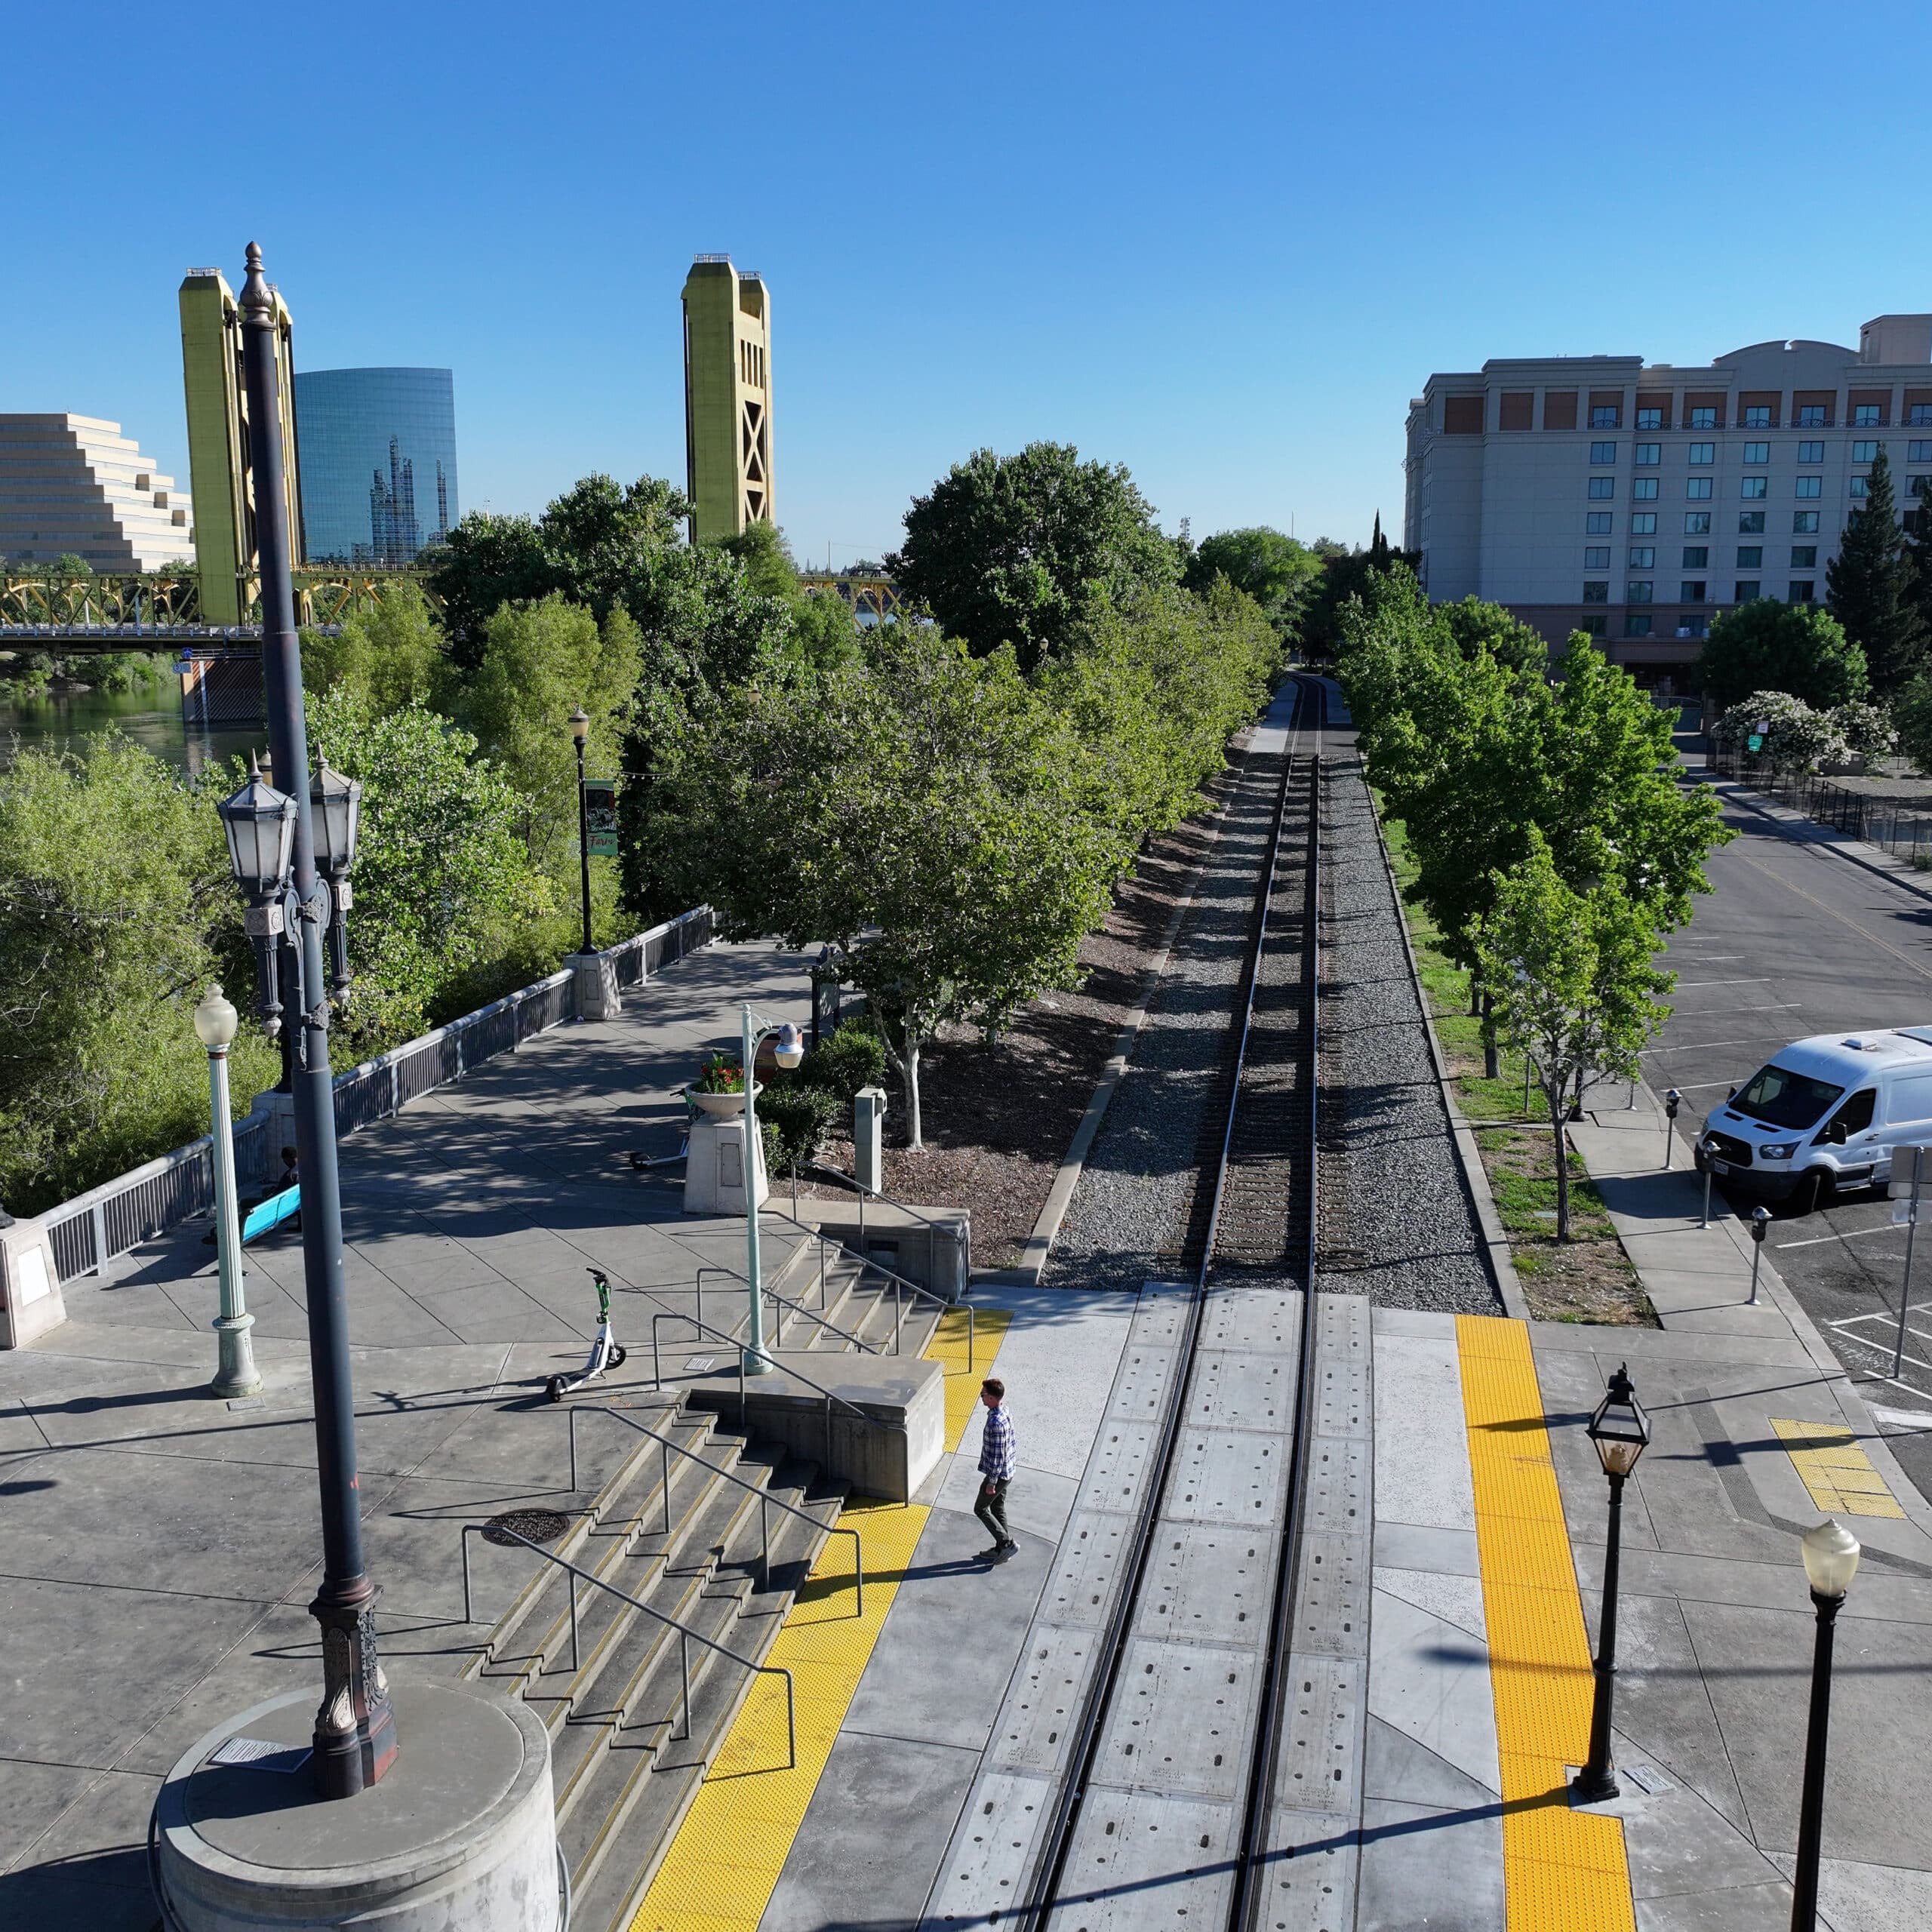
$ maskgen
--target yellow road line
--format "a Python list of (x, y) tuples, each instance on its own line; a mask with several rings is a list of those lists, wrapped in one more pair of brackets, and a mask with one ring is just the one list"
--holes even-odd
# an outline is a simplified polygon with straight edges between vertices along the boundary
[[(848, 1550), (842, 1538), (829, 1539), (780, 1631), (766, 1662), (792, 1672), (797, 1715), (797, 1764), (785, 1769), (786, 1709), (783, 1680), (760, 1675), (749, 1694), (631, 1923), (630, 1932), (756, 1932), (930, 1512), (924, 1506), (902, 1507), (861, 1497), (841, 1511), (840, 1525), (859, 1530), (866, 1575), (865, 1615), (852, 1614)], [(948, 1311), (924, 1354), (942, 1364), (946, 1401), (946, 1448), (955, 1451), (1012, 1317), (1007, 1311), (977, 1309), (976, 1362), (968, 1367), (964, 1311)]]
[(1500, 1762), (1508, 1932), (1635, 1932), (1635, 1917), (1621, 1822), (1612, 1816), (1571, 1809), (1566, 1789), (1567, 1769), (1587, 1756), (1592, 1687), (1592, 1661), (1562, 1506), (1550, 1453), (1541, 1397), (1525, 1324), (1504, 1318), (1458, 1316), (1457, 1334)]
[(1774, 1417), (1769, 1419), (1816, 1506), (1828, 1515), (1849, 1515), (1903, 1519), (1906, 1514), (1848, 1428), (1844, 1426)]

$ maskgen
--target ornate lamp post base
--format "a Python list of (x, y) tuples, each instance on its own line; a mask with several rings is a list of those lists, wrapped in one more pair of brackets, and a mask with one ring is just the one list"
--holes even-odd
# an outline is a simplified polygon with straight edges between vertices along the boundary
[(217, 1397), (232, 1399), (260, 1394), (264, 1385), (253, 1357), (251, 1334), (255, 1318), (246, 1312), (236, 1315), (223, 1315), (215, 1318), (213, 1325), (217, 1337), (219, 1368), (211, 1389)]
[(371, 1589), (358, 1603), (329, 1602), (319, 1597), (309, 1607), (321, 1629), (325, 1679), (324, 1700), (317, 1710), (313, 1735), (314, 1770), (318, 1790), (326, 1798), (352, 1797), (379, 1781), (395, 1760), (398, 1746), (386, 1679), (378, 1660), (373, 1610), (374, 1591)]

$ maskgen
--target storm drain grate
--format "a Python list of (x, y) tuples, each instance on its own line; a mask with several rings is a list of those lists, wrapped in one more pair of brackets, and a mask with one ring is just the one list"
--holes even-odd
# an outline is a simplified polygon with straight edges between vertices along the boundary
[(508, 1511), (491, 1518), (483, 1528), (484, 1540), (501, 1546), (519, 1546), (518, 1537), (537, 1544), (546, 1544), (558, 1539), (568, 1529), (570, 1519), (561, 1512), (547, 1508)]

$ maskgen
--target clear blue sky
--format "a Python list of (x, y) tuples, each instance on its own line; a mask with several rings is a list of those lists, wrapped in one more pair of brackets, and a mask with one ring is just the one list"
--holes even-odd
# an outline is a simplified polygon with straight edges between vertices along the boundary
[(1129, 466), (1170, 528), (1263, 523), (1365, 541), (1377, 509), (1399, 531), (1404, 411), (1429, 372), (1504, 355), (1605, 352), (1689, 362), (1776, 335), (1850, 341), (1873, 313), (1932, 309), (1932, 157), (1925, 141), (1932, 9), (1887, 0), (1836, 12), (1794, 5), (697, 5), (236, 7), (23, 8), (11, 17), (0, 148), (7, 270), (0, 283), (0, 411), (66, 410), (115, 419), (186, 484), (174, 291), (187, 266), (218, 262), (237, 283), (245, 243), (258, 238), (295, 314), (297, 367), (425, 363), (454, 368), (463, 506), (534, 510), (583, 472), (683, 474), (678, 290), (694, 251), (728, 251), (773, 288), (775, 479), (780, 520), (805, 558), (889, 548), (908, 497), (973, 448), (1053, 438)]

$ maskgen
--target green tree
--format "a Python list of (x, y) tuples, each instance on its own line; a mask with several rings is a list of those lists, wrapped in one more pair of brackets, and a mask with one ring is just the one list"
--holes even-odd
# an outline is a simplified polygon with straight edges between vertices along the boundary
[(1322, 561), (1322, 571), (1305, 604), (1301, 628), (1303, 648), (1310, 656), (1326, 657), (1340, 648), (1342, 614), (1352, 600), (1366, 593), (1374, 580), (1400, 570), (1414, 574), (1420, 565), (1420, 552), (1392, 549), (1383, 536), (1377, 514), (1374, 540), (1368, 548), (1349, 549), (1331, 539), (1317, 538), (1312, 548)]
[[(192, 1029), (191, 1011), (211, 980), (223, 979), (245, 1010), (253, 977), (211, 792), (186, 784), (171, 767), (118, 733), (91, 738), (78, 755), (26, 749), (0, 776), (0, 1197), (16, 1212), (35, 1212), (208, 1131), (206, 1060)], [(278, 1076), (277, 1057), (251, 1029), (235, 1043), (233, 1087), (239, 1106)]]
[(1726, 709), (1748, 694), (1767, 689), (1786, 691), (1821, 711), (1865, 696), (1870, 686), (1865, 654), (1829, 611), (1814, 604), (1790, 604), (1763, 598), (1740, 605), (1715, 618), (1699, 657), (1697, 673), (1707, 703), (1717, 710)]
[(1541, 634), (1520, 620), (1502, 605), (1481, 600), (1471, 595), (1457, 602), (1433, 606), (1438, 621), (1444, 626), (1465, 659), (1472, 659), (1484, 650), (1498, 662), (1514, 670), (1543, 673), (1549, 665), (1550, 648)]
[(1921, 774), (1932, 774), (1932, 673), (1921, 672), (1896, 700), (1893, 713), (1900, 749)]
[(1480, 942), (1480, 964), (1487, 983), (1496, 989), (1497, 1020), (1503, 1035), (1535, 1063), (1551, 1128), (1557, 1193), (1557, 1238), (1571, 1238), (1570, 1188), (1565, 1121), (1572, 1098), (1592, 1072), (1634, 1078), (1644, 1047), (1669, 1017), (1662, 998), (1675, 985), (1675, 977), (1652, 964), (1661, 941), (1644, 905), (1609, 881), (1580, 891), (1564, 880), (1547, 844), (1534, 832), (1522, 862), (1493, 881), (1493, 908)]
[(1321, 558), (1290, 537), (1269, 527), (1254, 527), (1217, 534), (1205, 538), (1193, 552), (1183, 577), (1186, 589), (1204, 593), (1219, 577), (1254, 598), (1284, 642), (1291, 642), (1297, 635), (1303, 602), (1323, 571)]
[(350, 615), (333, 637), (318, 629), (304, 629), (300, 636), (304, 688), (312, 694), (337, 688), (352, 691), (377, 712), (417, 703), (440, 709), (451, 700), (452, 680), (441, 629), (418, 585), (405, 578), (386, 589), (372, 610)]
[(1124, 466), (1081, 460), (1072, 445), (1037, 442), (1008, 457), (983, 448), (953, 468), (906, 512), (904, 546), (885, 560), (903, 596), (928, 610), (946, 635), (962, 638), (974, 655), (985, 656), (1010, 641), (1023, 670), (1064, 648), (1097, 597), (1121, 602), (1137, 589), (1165, 587), (1179, 580), (1179, 556)]
[(1872, 688), (1885, 697), (1903, 688), (1922, 666), (1932, 639), (1915, 592), (1915, 565), (1900, 526), (1888, 458), (1881, 443), (1869, 473), (1868, 494), (1863, 506), (1854, 512), (1837, 554), (1827, 567), (1829, 608), (1848, 637), (1863, 651)]
[(1103, 917), (1123, 857), (1117, 838), (1084, 810), (1081, 743), (1061, 714), (1029, 688), (1008, 651), (976, 660), (927, 627), (890, 626), (870, 638), (866, 661), (828, 672), (804, 706), (774, 688), (743, 689), (682, 758), (651, 833), (672, 852), (685, 891), (717, 906), (729, 931), (742, 936), (777, 933), (791, 946), (829, 941), (841, 958), (841, 977), (866, 992), (906, 1095), (910, 1145), (921, 1146), (921, 1057), (935, 1027), (953, 1018), (998, 1030), (1020, 1005), (1044, 990), (1078, 983), (1079, 940)]

